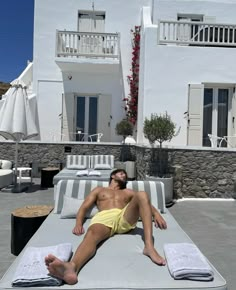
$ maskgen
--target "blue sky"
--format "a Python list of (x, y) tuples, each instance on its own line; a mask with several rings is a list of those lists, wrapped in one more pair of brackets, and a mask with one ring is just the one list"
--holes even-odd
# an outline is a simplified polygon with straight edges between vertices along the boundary
[(1, 3), (0, 31), (0, 81), (5, 82), (9, 82), (17, 78), (27, 65), (27, 60), (33, 61), (33, 28), (34, 6), (34, 0), (2, 0)]

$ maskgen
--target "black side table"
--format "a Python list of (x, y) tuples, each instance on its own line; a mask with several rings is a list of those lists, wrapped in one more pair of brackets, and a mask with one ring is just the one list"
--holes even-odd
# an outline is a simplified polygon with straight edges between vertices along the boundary
[(52, 206), (44, 205), (30, 205), (22, 208), (18, 208), (14, 210), (11, 214), (11, 253), (14, 255), (18, 255), (25, 246), (30, 239), (38, 229), (42, 223), (46, 218), (53, 208)]
[(41, 187), (44, 188), (53, 187), (53, 177), (57, 174), (59, 173), (59, 168), (55, 167), (45, 167), (47, 168), (42, 168), (41, 171)]

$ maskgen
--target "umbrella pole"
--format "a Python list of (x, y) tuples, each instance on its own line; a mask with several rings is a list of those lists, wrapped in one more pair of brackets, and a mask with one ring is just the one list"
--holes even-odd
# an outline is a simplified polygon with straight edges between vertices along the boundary
[(12, 190), (13, 193), (17, 193), (20, 192), (18, 187), (17, 180), (17, 176), (18, 160), (18, 141), (16, 141), (15, 146), (15, 157), (14, 172), (14, 184)]
[(16, 141), (15, 148), (15, 168), (14, 181), (14, 185), (12, 191), (14, 193), (19, 193), (24, 191), (29, 187), (25, 186), (27, 187), (22, 187), (20, 183), (19, 185), (17, 182), (17, 176), (18, 160), (18, 147), (19, 141)]
[(17, 187), (17, 175), (18, 161), (18, 141), (16, 141), (15, 148), (15, 181), (14, 179), (15, 183), (15, 187)]

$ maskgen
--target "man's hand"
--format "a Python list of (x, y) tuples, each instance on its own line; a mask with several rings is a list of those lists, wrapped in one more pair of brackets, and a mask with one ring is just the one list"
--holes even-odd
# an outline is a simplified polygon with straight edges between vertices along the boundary
[(161, 215), (161, 214), (157, 212), (153, 215), (155, 227), (162, 229), (166, 229), (167, 227), (166, 221), (164, 219)]
[(82, 224), (76, 224), (72, 231), (74, 235), (75, 234), (76, 235), (80, 235), (84, 234), (85, 231)]

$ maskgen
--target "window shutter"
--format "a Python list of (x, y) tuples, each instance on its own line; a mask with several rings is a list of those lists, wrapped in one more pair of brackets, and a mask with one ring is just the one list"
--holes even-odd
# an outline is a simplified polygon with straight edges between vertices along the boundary
[[(232, 107), (231, 116), (232, 120), (231, 135), (234, 136), (236, 135), (236, 85), (233, 89), (232, 100)], [(234, 138), (234, 143), (236, 143), (236, 141), (234, 137), (233, 140)], [(230, 123), (230, 120), (229, 121)], [(234, 145), (235, 147), (235, 144)]]
[(187, 145), (198, 146), (202, 146), (202, 142), (203, 120), (203, 103), (204, 85), (202, 84), (190, 84), (189, 86), (188, 103), (188, 114), (187, 141)]
[(215, 23), (216, 21), (216, 17), (214, 16), (203, 16), (203, 22), (208, 23)]
[(62, 140), (71, 141), (75, 140), (74, 123), (74, 112), (75, 108), (74, 95), (73, 93), (67, 93), (62, 95)]

